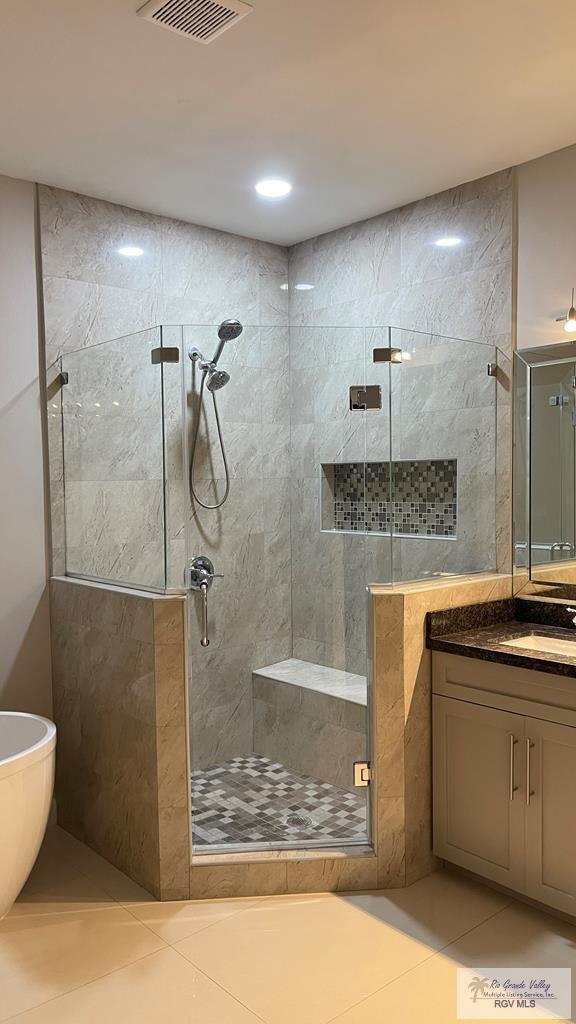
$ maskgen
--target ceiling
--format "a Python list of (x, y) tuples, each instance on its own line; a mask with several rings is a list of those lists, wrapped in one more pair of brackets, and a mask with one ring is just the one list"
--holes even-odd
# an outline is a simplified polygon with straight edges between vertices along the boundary
[[(206, 46), (167, 31), (134, 15), (143, 0), (20, 0), (3, 6), (0, 39), (0, 173), (44, 182), (151, 211), (286, 245), (576, 142), (576, 84), (571, 49), (576, 29), (575, 0), (279, 0), (253, 0), (254, 12)], [(256, 179), (278, 176), (294, 182), (293, 194), (282, 202), (261, 201), (252, 190)]]

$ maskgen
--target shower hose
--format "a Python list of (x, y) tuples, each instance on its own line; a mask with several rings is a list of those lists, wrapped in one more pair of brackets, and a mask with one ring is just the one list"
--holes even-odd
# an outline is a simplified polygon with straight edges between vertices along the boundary
[(215, 504), (209, 504), (201, 500), (196, 492), (194, 482), (194, 470), (197, 452), (197, 446), (204, 399), (204, 390), (206, 378), (206, 372), (204, 370), (200, 386), (198, 409), (193, 436), (192, 447), (189, 470), (189, 482), (191, 498), (204, 509), (211, 510), (216, 510), (222, 507), (228, 498), (230, 487), (230, 476), (217, 404), (216, 393), (212, 391), (212, 397), (219, 442), (224, 466), (226, 483), (223, 497)]

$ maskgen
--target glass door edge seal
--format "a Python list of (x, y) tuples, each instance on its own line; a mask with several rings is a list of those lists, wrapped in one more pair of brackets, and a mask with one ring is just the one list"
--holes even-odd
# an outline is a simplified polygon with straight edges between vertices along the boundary
[[(201, 852), (192, 843), (192, 862), (201, 862), (205, 857), (215, 855), (222, 856), (226, 854), (243, 855), (248, 856), (254, 852), (273, 852), (281, 854), (293, 852), (319, 851), (326, 851), (326, 855), (330, 856), (330, 850), (364, 850), (363, 856), (377, 855), (367, 836), (365, 840), (352, 841), (340, 840), (328, 845), (322, 840), (290, 844), (269, 843), (215, 844), (205, 847)], [(343, 857), (348, 855), (344, 852)]]

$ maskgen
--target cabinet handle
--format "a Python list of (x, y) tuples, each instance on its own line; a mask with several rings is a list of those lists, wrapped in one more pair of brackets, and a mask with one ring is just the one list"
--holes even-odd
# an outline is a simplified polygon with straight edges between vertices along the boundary
[(514, 794), (518, 788), (515, 784), (515, 767), (514, 748), (518, 741), (513, 734), (510, 734), (509, 739), (509, 799), (514, 801)]
[(534, 744), (529, 737), (526, 740), (526, 805), (530, 807), (531, 798), (534, 794), (534, 790), (531, 789), (531, 751), (534, 746)]

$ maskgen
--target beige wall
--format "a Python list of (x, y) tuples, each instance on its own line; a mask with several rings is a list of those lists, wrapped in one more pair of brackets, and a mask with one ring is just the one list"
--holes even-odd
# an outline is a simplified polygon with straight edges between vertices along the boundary
[(576, 145), (521, 165), (517, 171), (518, 193), (518, 289), (517, 348), (561, 342), (569, 338), (562, 325), (555, 323), (555, 317), (566, 314), (572, 287), (576, 287), (576, 261), (574, 243), (576, 232)]
[(51, 714), (50, 648), (46, 578), (42, 441), (40, 409), (35, 230), (35, 186), (31, 183), (0, 176), (0, 477), (4, 482), (0, 504), (1, 572), (0, 599), (0, 707)]

